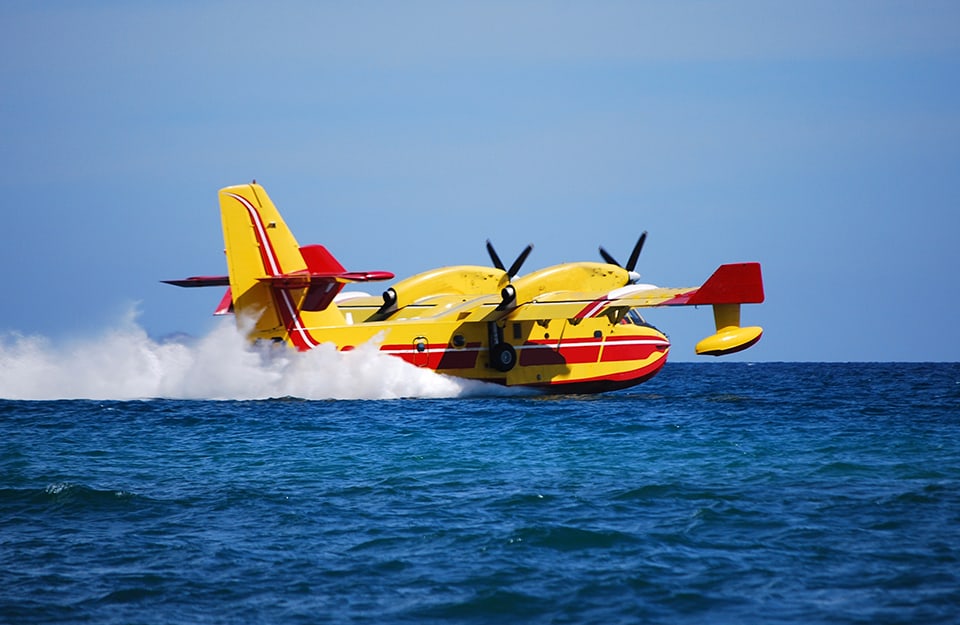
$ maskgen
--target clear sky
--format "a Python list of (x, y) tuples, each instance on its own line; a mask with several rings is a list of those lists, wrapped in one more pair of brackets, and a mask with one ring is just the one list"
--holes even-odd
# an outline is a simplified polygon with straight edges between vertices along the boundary
[[(97, 333), (137, 305), (140, 325), (155, 338), (182, 331), (202, 336), (220, 321), (209, 317), (221, 294), (212, 289), (181, 290), (158, 283), (160, 279), (225, 272), (216, 193), (220, 187), (256, 180), (266, 187), (301, 243), (325, 243), (350, 270), (386, 269), (401, 277), (444, 264), (487, 264), (484, 241), (491, 237), (505, 259), (534, 242), (525, 270), (572, 260), (596, 260), (599, 243), (623, 259), (642, 230), (651, 232), (638, 268), (646, 281), (665, 286), (698, 285), (722, 262), (757, 260), (763, 264), (767, 302), (743, 310), (743, 322), (765, 326), (765, 339), (738, 360), (957, 360), (960, 341), (960, 3), (911, 1), (713, 2), (19, 2), (0, 2), (0, 175), (5, 233), (0, 258), (5, 269), (0, 333), (38, 334), (54, 340)], [(673, 360), (693, 360), (693, 343), (713, 331), (710, 309), (668, 309), (647, 315), (674, 340)]]

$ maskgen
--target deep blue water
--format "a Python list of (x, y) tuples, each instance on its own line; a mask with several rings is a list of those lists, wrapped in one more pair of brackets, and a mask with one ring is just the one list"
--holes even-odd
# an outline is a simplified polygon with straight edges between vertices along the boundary
[(960, 364), (669, 364), (656, 379), (628, 391), (589, 397), (517, 397), (367, 401), (0, 401), (0, 622), (16, 623), (700, 623), (960, 623)]

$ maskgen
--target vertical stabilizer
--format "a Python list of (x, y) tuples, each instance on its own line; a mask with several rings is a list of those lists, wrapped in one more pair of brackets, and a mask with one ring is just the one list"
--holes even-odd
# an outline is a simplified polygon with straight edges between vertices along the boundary
[[(307, 271), (307, 263), (295, 238), (263, 188), (256, 183), (222, 188), (219, 194), (226, 258), (235, 311), (239, 319), (253, 319), (255, 324), (250, 338), (287, 341), (299, 349), (310, 349), (317, 344), (304, 323), (301, 310), (307, 288), (277, 287), (277, 277)], [(310, 313), (310, 325), (324, 325), (343, 322), (343, 316), (332, 303), (324, 311)]]

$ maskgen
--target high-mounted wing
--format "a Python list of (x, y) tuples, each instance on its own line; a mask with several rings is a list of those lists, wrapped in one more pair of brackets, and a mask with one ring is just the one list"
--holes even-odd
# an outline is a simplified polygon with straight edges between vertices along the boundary
[(762, 303), (764, 299), (761, 270), (759, 263), (722, 264), (702, 286), (690, 288), (664, 288), (641, 284), (630, 285), (611, 291), (592, 300), (571, 318), (576, 319), (600, 316), (612, 307), (694, 306), (703, 305), (730, 305), (748, 303)]
[(550, 318), (584, 319), (606, 314), (610, 308), (637, 307), (719, 305), (751, 303), (763, 303), (764, 297), (760, 263), (722, 264), (701, 287), (665, 288), (647, 284), (632, 284), (605, 292), (556, 291), (542, 294), (527, 302), (521, 304), (506, 316), (512, 320), (528, 320)]
[(700, 354), (721, 355), (745, 349), (758, 341), (762, 333), (762, 327), (740, 327), (740, 305), (746, 303), (763, 303), (764, 296), (760, 263), (722, 264), (701, 287), (681, 288), (664, 288), (642, 284), (633, 284), (603, 292), (554, 291), (541, 294), (527, 302), (522, 303), (504, 316), (512, 321), (564, 318), (573, 322), (611, 313), (622, 314), (631, 308), (645, 307), (713, 305), (716, 333), (699, 342), (695, 350)]

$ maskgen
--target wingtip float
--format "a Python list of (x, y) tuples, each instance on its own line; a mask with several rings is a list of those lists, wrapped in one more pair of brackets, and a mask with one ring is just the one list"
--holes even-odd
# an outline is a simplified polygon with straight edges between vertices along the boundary
[(533, 247), (527, 245), (508, 270), (488, 240), (487, 248), (494, 266), (454, 266), (435, 269), (401, 280), (378, 297), (341, 291), (347, 283), (393, 280), (393, 273), (382, 271), (347, 271), (323, 245), (300, 246), (262, 186), (255, 183), (220, 189), (219, 197), (228, 276), (202, 276), (164, 282), (182, 287), (229, 286), (215, 314), (234, 313), (256, 319), (248, 337), (253, 341), (283, 342), (301, 351), (329, 342), (346, 351), (380, 336), (380, 351), (445, 374), (511, 386), (523, 386), (564, 393), (602, 392), (629, 387), (653, 377), (664, 365), (671, 345), (665, 335), (644, 320), (638, 310), (645, 307), (712, 305), (717, 331), (696, 344), (697, 354), (725, 355), (749, 348), (761, 338), (761, 327), (740, 327), (740, 304), (764, 302), (760, 264), (756, 263), (723, 264), (701, 287), (665, 288), (640, 283), (635, 267), (647, 233), (642, 234), (624, 267), (600, 247), (604, 262), (565, 263), (516, 277)]

